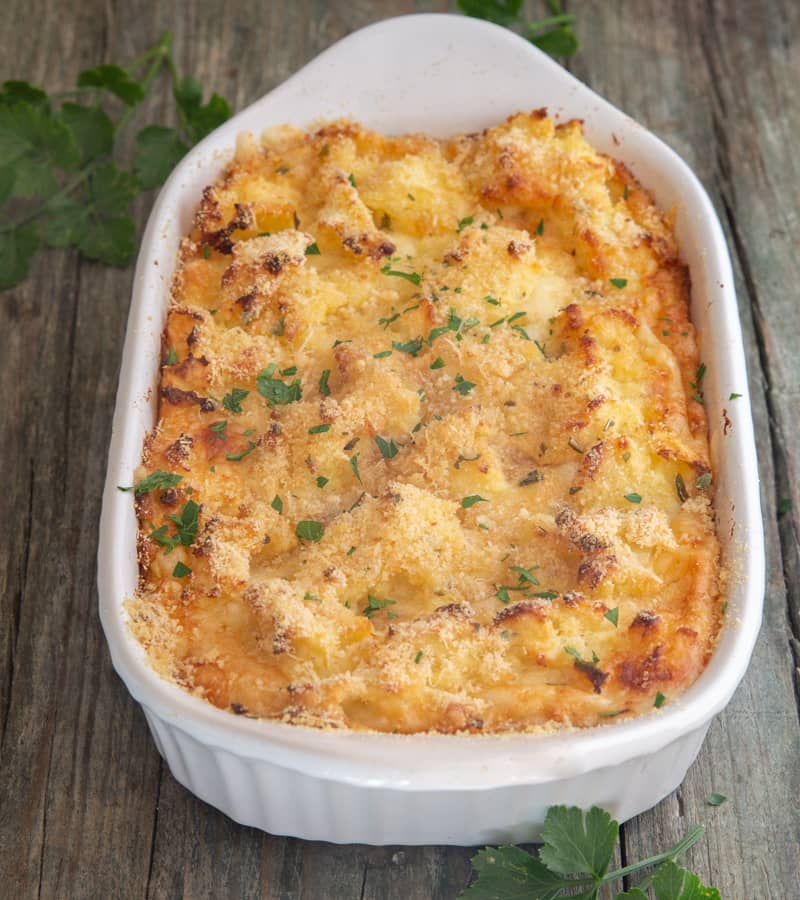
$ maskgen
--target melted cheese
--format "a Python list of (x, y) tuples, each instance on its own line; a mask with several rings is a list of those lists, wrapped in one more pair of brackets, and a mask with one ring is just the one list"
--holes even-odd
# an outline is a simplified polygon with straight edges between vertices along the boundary
[(286, 127), (268, 132), (260, 143), (245, 135), (220, 182), (207, 188), (181, 252), (164, 339), (158, 426), (147, 441), (139, 479), (159, 468), (182, 477), (176, 486), (139, 495), (141, 588), (129, 607), (132, 625), (158, 671), (223, 709), (300, 723), (401, 732), (527, 730), (617, 721), (673, 699), (699, 676), (713, 647), (720, 614), (718, 554), (707, 482), (710, 464), (694, 330), (688, 318), (689, 274), (678, 258), (670, 222), (622, 165), (590, 148), (575, 121), (558, 127), (540, 111), (476, 134), (440, 141), (418, 135), (388, 138), (343, 121), (309, 133)]

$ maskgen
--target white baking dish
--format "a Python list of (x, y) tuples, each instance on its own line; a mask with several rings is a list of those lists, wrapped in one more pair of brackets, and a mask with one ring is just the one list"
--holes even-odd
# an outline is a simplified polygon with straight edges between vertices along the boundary
[[(679, 785), (700, 747), (712, 718), (726, 705), (746, 669), (760, 625), (763, 595), (764, 559), (755, 452), (744, 359), (731, 266), (719, 221), (701, 184), (676, 154), (649, 132), (586, 88), (548, 57), (505, 29), (461, 16), (429, 15), (393, 18), (350, 35), (208, 137), (181, 162), (161, 192), (150, 217), (138, 261), (119, 385), (100, 530), (99, 567), (100, 613), (115, 668), (143, 708), (158, 747), (176, 778), (190, 790), (238, 821), (275, 833), (337, 842), (452, 844), (531, 840), (551, 803), (602, 805), (623, 821), (650, 807)], [(160, 338), (179, 238), (188, 228), (203, 187), (214, 181), (242, 131), (260, 132), (267, 126), (349, 116), (374, 129), (395, 133), (414, 130), (441, 135), (480, 129), (514, 112), (546, 106), (556, 118), (582, 117), (589, 141), (628, 164), (664, 209), (676, 205), (678, 237), (693, 279), (693, 314), (708, 372), (704, 382), (716, 479), (719, 534), (732, 572), (727, 618), (715, 656), (689, 692), (651, 716), (594, 729), (544, 736), (405, 736), (328, 732), (234, 716), (191, 696), (156, 676), (126, 625), (124, 600), (136, 591), (136, 524), (131, 495), (119, 492), (116, 485), (130, 484), (145, 434), (155, 423)], [(724, 407), (733, 425), (724, 434)], [(744, 396), (729, 402), (731, 391)]]

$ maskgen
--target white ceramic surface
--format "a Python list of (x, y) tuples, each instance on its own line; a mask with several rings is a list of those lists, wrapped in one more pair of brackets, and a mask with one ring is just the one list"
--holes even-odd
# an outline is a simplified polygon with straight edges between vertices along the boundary
[[(350, 35), (208, 137), (180, 163), (162, 190), (152, 211), (138, 260), (115, 413), (101, 523), (98, 569), (101, 618), (116, 670), (143, 708), (159, 749), (179, 782), (238, 821), (280, 834), (338, 842), (467, 844), (532, 839), (550, 803), (601, 804), (622, 821), (652, 806), (680, 783), (699, 749), (711, 719), (726, 705), (745, 672), (760, 625), (763, 596), (764, 559), (755, 452), (744, 358), (731, 266), (719, 221), (701, 184), (677, 155), (653, 135), (585, 87), (545, 55), (505, 29), (461, 16), (427, 15), (390, 19)], [(676, 204), (678, 237), (693, 280), (693, 316), (708, 369), (704, 384), (717, 489), (719, 531), (727, 561), (737, 574), (729, 594), (728, 616), (709, 667), (688, 692), (649, 717), (582, 731), (544, 736), (473, 737), (326, 732), (233, 716), (195, 698), (159, 678), (148, 666), (142, 648), (128, 632), (123, 602), (136, 588), (135, 518), (131, 496), (115, 488), (131, 482), (146, 432), (155, 424), (160, 338), (179, 238), (188, 229), (203, 186), (213, 182), (233, 149), (237, 134), (287, 122), (301, 125), (347, 115), (374, 129), (396, 133), (413, 130), (440, 135), (479, 129), (515, 112), (546, 106), (557, 119), (582, 118), (590, 142), (625, 162), (666, 209)], [(723, 435), (723, 407), (734, 425)], [(744, 395), (729, 404), (731, 391)]]

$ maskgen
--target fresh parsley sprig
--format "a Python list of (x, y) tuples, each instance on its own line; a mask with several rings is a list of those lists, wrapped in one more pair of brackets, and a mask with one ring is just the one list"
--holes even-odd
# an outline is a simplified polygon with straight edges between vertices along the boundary
[[(228, 103), (216, 93), (204, 104), (202, 85), (193, 77), (180, 77), (171, 53), (171, 34), (165, 33), (157, 43), (126, 66), (105, 63), (79, 73), (75, 89), (48, 95), (44, 90), (25, 81), (5, 81), (0, 92), (0, 290), (11, 288), (26, 278), (32, 259), (43, 244), (55, 248), (76, 247), (83, 256), (113, 266), (128, 266), (136, 252), (136, 234), (130, 206), (139, 194), (160, 185), (189, 148), (231, 116)], [(150, 123), (136, 133), (133, 159), (122, 164), (118, 152), (122, 136), (160, 73), (168, 72), (179, 121), (176, 128)]]
[(586, 812), (577, 807), (555, 806), (548, 809), (542, 832), (543, 845), (536, 856), (514, 846), (486, 847), (471, 859), (479, 878), (460, 895), (468, 900), (500, 900), (523, 897), (527, 900), (555, 900), (566, 897), (595, 900), (602, 885), (617, 881), (644, 868), (655, 867), (638, 886), (616, 894), (614, 900), (649, 900), (648, 889), (652, 887), (658, 900), (722, 900), (717, 889), (703, 885), (697, 876), (677, 865), (676, 860), (702, 836), (705, 828), (698, 826), (667, 851), (611, 872), (607, 871), (618, 839), (619, 825), (606, 811), (594, 806)]
[(572, 27), (575, 22), (575, 16), (564, 13), (559, 0), (546, 0), (550, 15), (533, 21), (526, 21), (520, 16), (523, 0), (458, 0), (458, 8), (469, 16), (486, 20), (512, 29), (517, 28), (523, 37), (553, 57), (570, 57), (580, 48)]

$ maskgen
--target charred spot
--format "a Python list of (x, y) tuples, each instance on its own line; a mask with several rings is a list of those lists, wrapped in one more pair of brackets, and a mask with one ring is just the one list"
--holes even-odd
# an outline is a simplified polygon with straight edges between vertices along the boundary
[(551, 391), (555, 395), (559, 395), (563, 392), (563, 387), (560, 383), (556, 383), (552, 385)]
[(565, 311), (567, 315), (567, 322), (569, 327), (575, 330), (579, 329), (583, 324), (583, 316), (579, 305), (575, 303), (571, 303), (566, 307)]
[(523, 255), (531, 249), (531, 245), (525, 242), (520, 242), (513, 240), (508, 243), (507, 250), (512, 257), (518, 258)]
[(176, 440), (165, 449), (164, 454), (167, 460), (175, 465), (181, 464), (188, 458), (194, 443), (191, 435), (181, 434)]
[(459, 619), (466, 620), (474, 617), (474, 611), (467, 603), (453, 602), (439, 607), (435, 609), (433, 615), (440, 616), (450, 616)]
[(263, 257), (262, 268), (274, 275), (280, 274), (289, 260), (289, 257), (284, 253), (279, 254), (273, 253), (268, 253)]
[(230, 706), (232, 712), (237, 715), (244, 715), (248, 714), (249, 710), (244, 705), (237, 702), (233, 702)]
[(513, 174), (508, 176), (505, 180), (505, 185), (508, 191), (512, 192), (523, 183), (522, 177), (518, 174)]
[(638, 325), (638, 321), (635, 316), (626, 309), (616, 308), (611, 308), (606, 311), (608, 316), (619, 319), (632, 328), (636, 328)]
[(358, 443), (360, 439), (357, 435), (349, 441), (344, 445), (344, 451), (348, 452), (354, 449)]
[(581, 469), (584, 474), (593, 480), (602, 462), (605, 452), (605, 444), (601, 441), (591, 447), (585, 455), (581, 465)]
[(190, 348), (199, 341), (200, 335), (199, 329), (197, 326), (193, 326), (186, 339), (187, 344)]
[(241, 307), (244, 312), (250, 312), (256, 304), (257, 298), (257, 291), (253, 290), (238, 298), (235, 302), (236, 304)]
[(348, 512), (351, 512), (362, 504), (367, 495), (367, 491), (362, 491), (357, 499), (348, 510)]
[(517, 405), (515, 401), (511, 400), (508, 400), (504, 402), (504, 406), (509, 407), (514, 407)]
[(540, 482), (544, 480), (544, 475), (538, 470), (532, 470), (522, 479), (518, 483), (520, 487), (523, 487)]
[(646, 656), (642, 658), (627, 659), (618, 665), (616, 672), (618, 680), (624, 685), (633, 689), (644, 692), (648, 690), (653, 682), (663, 682), (672, 680), (672, 673), (664, 664), (661, 659), (663, 652), (663, 646), (659, 644)]
[(723, 424), (723, 434), (727, 435), (732, 427), (732, 422), (727, 413), (727, 409), (723, 408), (722, 412)]
[(677, 629), (677, 633), (693, 641), (698, 637), (697, 631), (687, 626), (681, 626)]
[(459, 263), (463, 261), (465, 257), (465, 251), (459, 249), (455, 251), (450, 251), (445, 254), (443, 258), (443, 263), (448, 266), (451, 263)]
[(485, 724), (483, 719), (479, 717), (469, 717), (467, 721), (466, 725), (469, 730), (475, 731), (479, 731), (483, 729)]
[(598, 556), (581, 562), (578, 569), (578, 581), (581, 585), (586, 581), (589, 585), (594, 590), (616, 565), (617, 561), (613, 554), (602, 556)]
[(649, 611), (643, 610), (637, 614), (630, 626), (631, 630), (635, 628), (644, 631), (648, 631), (657, 628), (660, 622), (660, 617)]
[(172, 507), (177, 504), (179, 497), (178, 492), (173, 488), (169, 488), (160, 494), (160, 502), (164, 505)]
[(519, 618), (530, 615), (540, 620), (545, 619), (545, 614), (540, 604), (535, 603), (530, 600), (524, 600), (509, 606), (499, 611), (494, 617), (492, 621), (492, 626), (497, 627)]
[(356, 254), (359, 255), (363, 253), (363, 248), (359, 242), (358, 238), (354, 236), (350, 236), (343, 240), (343, 245), (349, 249)]
[(209, 398), (202, 397), (192, 390), (184, 390), (171, 386), (166, 386), (162, 385), (160, 389), (161, 396), (168, 402), (173, 405), (195, 404), (199, 405), (202, 411), (207, 412), (216, 410), (216, 403)]
[(599, 395), (587, 401), (587, 408), (590, 410), (594, 410), (600, 407), (604, 403), (605, 403), (607, 399), (604, 395)]
[(581, 604), (585, 598), (582, 593), (575, 591), (568, 591), (562, 595), (562, 599), (566, 606), (575, 607)]
[(600, 694), (604, 683), (609, 677), (609, 673), (601, 671), (596, 665), (590, 662), (582, 660), (575, 660), (574, 665), (576, 669), (589, 677), (593, 687), (594, 693)]
[(388, 241), (382, 241), (373, 248), (370, 254), (371, 257), (375, 259), (380, 259), (387, 256), (390, 256), (395, 253), (396, 249), (395, 245)]

